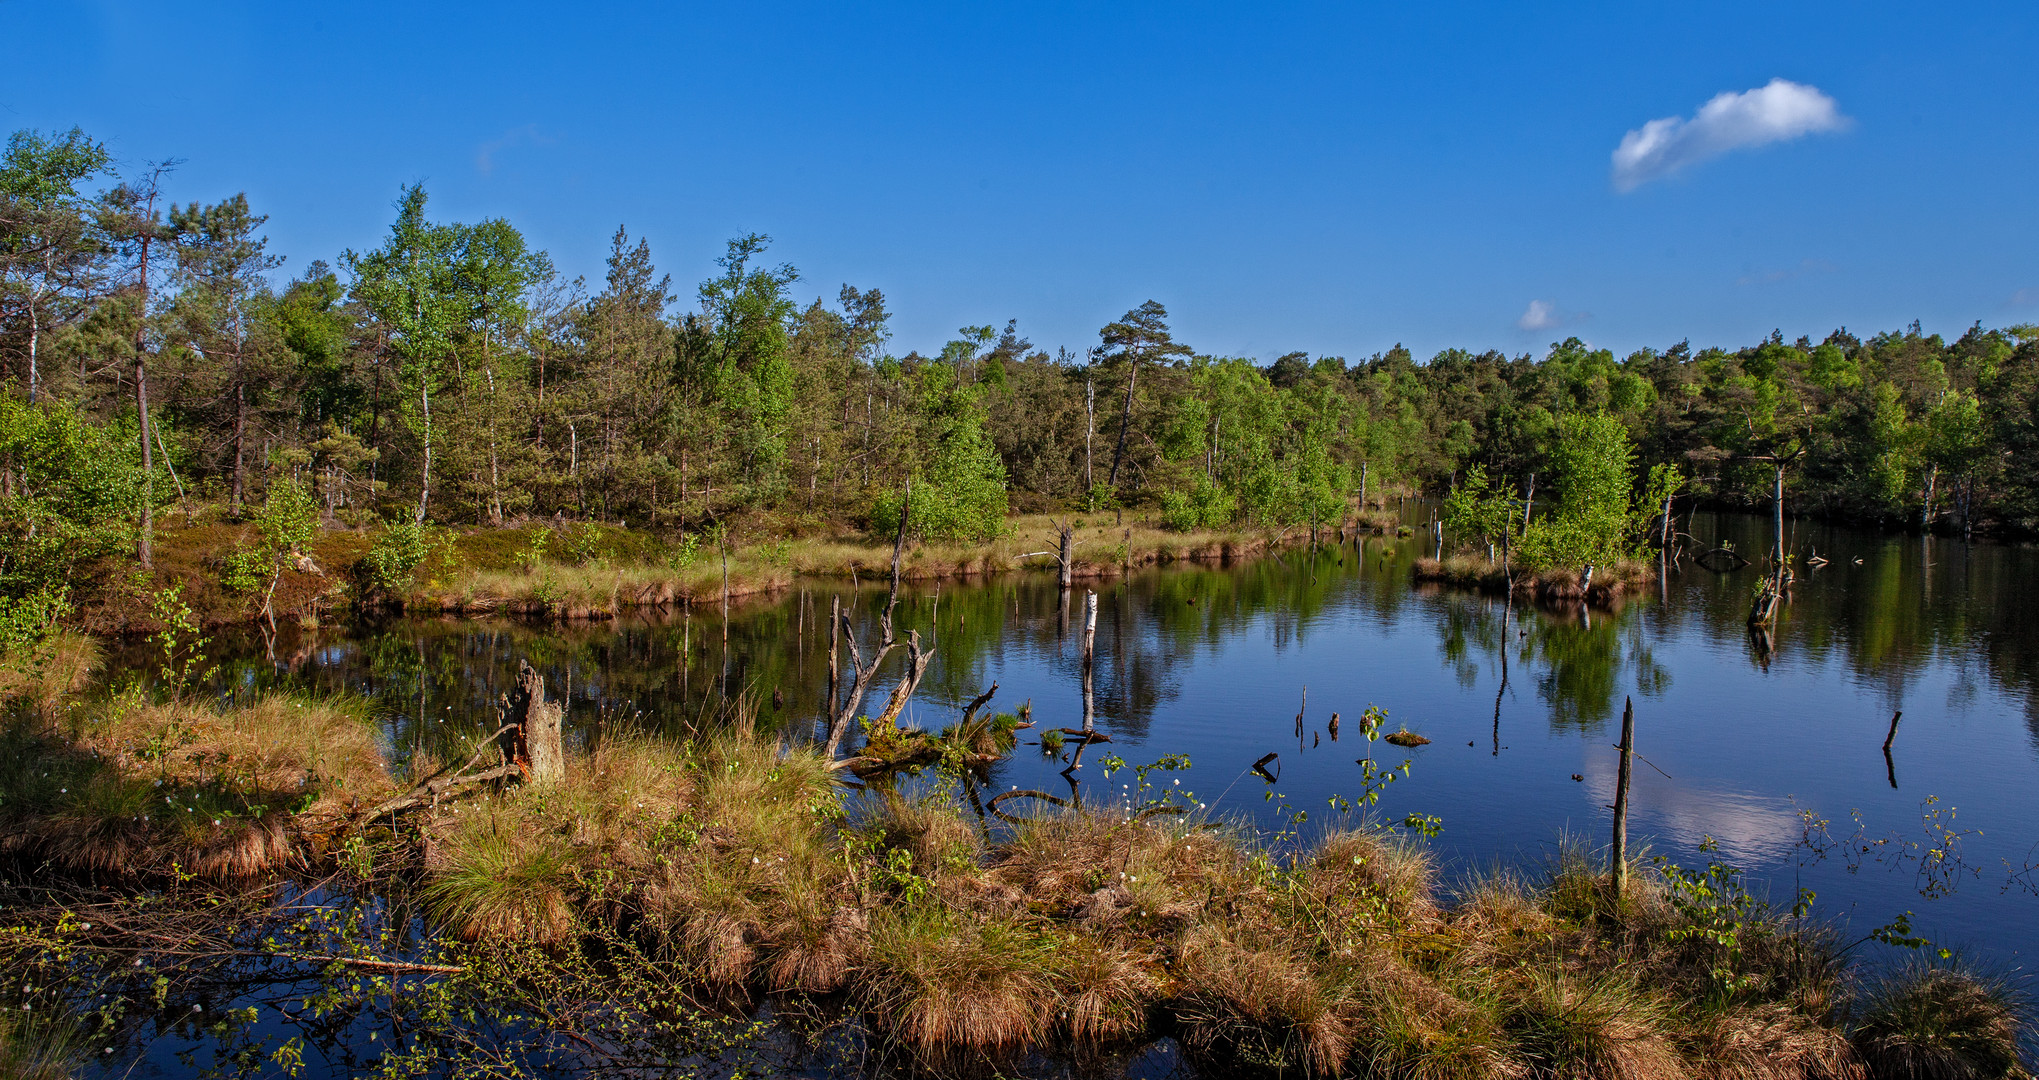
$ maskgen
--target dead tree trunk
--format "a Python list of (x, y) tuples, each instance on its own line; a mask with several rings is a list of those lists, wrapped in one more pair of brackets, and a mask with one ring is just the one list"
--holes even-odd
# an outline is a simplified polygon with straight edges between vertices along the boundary
[(513, 702), (511, 719), (515, 722), (511, 759), (523, 772), (528, 781), (536, 783), (557, 782), (565, 777), (565, 760), (562, 736), (564, 709), (545, 700), (543, 679), (527, 661), (520, 661), (516, 697)]
[(1621, 731), (1620, 756), (1617, 773), (1611, 853), (1612, 892), (1615, 909), (1618, 915), (1627, 881), (1627, 826), (1634, 733), (1633, 707), (1631, 698), (1625, 702)]
[(840, 693), (839, 670), (842, 630), (841, 596), (832, 596), (831, 609), (831, 646), (828, 664), (828, 694), (823, 721), (832, 721)]
[[(837, 756), (865, 695), (886, 657), (898, 645), (893, 624), (893, 614), (898, 598), (903, 550), (909, 522), (911, 484), (906, 483), (892, 561), (891, 585), (881, 617), (881, 636), (867, 662), (844, 613), (838, 615), (838, 625), (850, 651), (851, 669), (850, 687), (840, 702), (832, 702), (833, 713), (824, 752), (830, 758)], [(916, 633), (910, 639), (908, 669), (887, 707), (886, 716), (895, 719), (925, 672), (932, 650), (921, 650)]]
[(1097, 611), (1097, 598), (1094, 592), (1086, 591), (1082, 657), (1082, 725), (1081, 738), (1077, 745), (1067, 772), (1080, 768), (1083, 751), (1093, 741), (1102, 741), (1095, 732), (1094, 719), (1094, 648)]
[(907, 646), (907, 662), (900, 680), (891, 693), (884, 709), (874, 723), (879, 726), (895, 726), (900, 715), (924, 676), (933, 654), (932, 648), (923, 650), (920, 644), (917, 631), (909, 631)]

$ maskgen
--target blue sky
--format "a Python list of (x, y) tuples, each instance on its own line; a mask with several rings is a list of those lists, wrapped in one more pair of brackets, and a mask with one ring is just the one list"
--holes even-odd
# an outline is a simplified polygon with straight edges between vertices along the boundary
[[(645, 237), (687, 301), (730, 235), (758, 230), (803, 273), (803, 300), (848, 283), (884, 289), (894, 313), (894, 351), (936, 349), (958, 326), (1016, 319), (1038, 346), (1084, 348), (1102, 324), (1149, 297), (1168, 305), (1179, 337), (1206, 352), (1268, 359), (1294, 349), (1359, 358), (1403, 341), (1422, 358), (1445, 346), (1537, 352), (1568, 333), (1611, 348), (1749, 343), (1772, 329), (1818, 337), (1839, 325), (1864, 334), (1921, 320), (1929, 331), (2039, 321), (2039, 79), (2031, 71), (2039, 12), (2032, 4), (1713, 4), (1079, 5), (161, 3), (0, 0), (9, 60), (0, 71), (0, 129), (84, 127), (128, 163), (181, 157), (170, 191), (182, 202), (249, 193), (289, 271), (380, 240), (400, 184), (424, 182), (440, 219), (510, 218), (567, 270), (596, 279), (617, 224)], [(1615, 174), (1612, 156), (1629, 133), (1675, 116), (1641, 173)], [(1702, 105), (1783, 81), (1782, 96)]]

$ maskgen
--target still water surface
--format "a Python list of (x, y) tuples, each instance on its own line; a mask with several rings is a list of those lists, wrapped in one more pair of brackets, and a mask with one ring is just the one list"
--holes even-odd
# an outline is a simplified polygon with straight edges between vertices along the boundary
[[(2016, 973), (2039, 945), (2039, 823), (2029, 800), (2039, 775), (2039, 549), (1878, 534), (1799, 522), (1791, 546), (1831, 561), (1802, 575), (1772, 641), (1752, 639), (1743, 622), (1759, 569), (1717, 574), (1689, 565), (1615, 611), (1551, 612), (1475, 594), (1410, 585), (1423, 540), (1373, 539), (1234, 566), (1156, 570), (1098, 584), (1096, 718), (1113, 743), (1092, 748), (1073, 779), (1031, 739), (989, 771), (983, 796), (1019, 786), (1095, 801), (1123, 798), (1131, 773), (1104, 776), (1106, 752), (1136, 764), (1186, 754), (1190, 769), (1155, 776), (1190, 791), (1213, 812), (1281, 830), (1306, 810), (1301, 836), (1345, 817), (1331, 804), (1361, 793), (1361, 757), (1411, 768), (1368, 813), (1387, 823), (1426, 814), (1442, 821), (1432, 845), (1448, 881), (1499, 868), (1534, 870), (1567, 837), (1603, 849), (1610, 827), (1620, 712), (1633, 699), (1638, 733), (1630, 844), (1692, 867), (1717, 859), (1746, 870), (1753, 890), (1784, 906), (1806, 888), (1850, 942), (1907, 911), (1917, 934)], [(748, 690), (764, 702), (761, 719), (800, 739), (813, 736), (827, 685), (827, 615), (832, 598), (849, 603), (863, 641), (874, 639), (882, 589), (811, 581), (785, 597), (737, 610), (726, 628), (712, 610), (562, 627), (503, 621), (415, 620), (214, 642), (230, 693), (277, 687), (358, 693), (372, 699), (392, 757), (425, 751), (446, 759), (497, 726), (494, 703), (528, 659), (566, 703), (575, 740), (624, 724), (678, 731), (726, 696)], [(994, 681), (1003, 710), (1030, 701), (1040, 728), (1080, 725), (1082, 586), (1066, 598), (1046, 575), (918, 588), (903, 597), (895, 621), (933, 644), (936, 658), (906, 721), (939, 728)], [(1691, 529), (1702, 540), (1756, 553), (1767, 547), (1767, 519), (1700, 514)], [(1370, 704), (1432, 742), (1410, 750), (1358, 738), (1358, 718)], [(1133, 1062), (1128, 1075), (1187, 1076), (1164, 1042)], [(360, 1023), (328, 1064), (343, 1074), (374, 1048)], [(146, 1052), (145, 1074), (184, 1074), (173, 1039)], [(153, 667), (141, 651), (110, 664), (114, 671)], [(1807, 818), (1826, 821), (1825, 842), (1807, 839)], [(865, 701), (875, 711), (897, 662)], [(1903, 716), (1887, 758), (1882, 745), (1897, 711)], [(1332, 712), (1343, 714), (1342, 738), (1327, 732)]]
[[(1601, 847), (1609, 829), (1621, 708), (1634, 699), (1638, 749), (1630, 843), (1691, 866), (1718, 859), (1747, 870), (1757, 888), (1782, 905), (1806, 888), (1857, 937), (1909, 910), (1920, 934), (2014, 968), (2039, 946), (2038, 820), (2029, 801), (2039, 774), (2039, 550), (1863, 532), (1806, 522), (1794, 526), (1793, 548), (1831, 561), (1802, 575), (1773, 642), (1753, 641), (1743, 623), (1757, 568), (1722, 575), (1687, 566), (1618, 611), (1549, 612), (1470, 593), (1410, 586), (1423, 540), (1371, 540), (1229, 567), (1156, 570), (1098, 585), (1096, 721), (1114, 743), (1092, 748), (1074, 782), (1085, 800), (1118, 797), (1130, 774), (1103, 777), (1102, 750), (1136, 764), (1182, 753), (1193, 767), (1170, 775), (1218, 814), (1246, 815), (1274, 827), (1304, 809), (1308, 831), (1341, 816), (1330, 800), (1360, 793), (1360, 756), (1412, 766), (1372, 812), (1390, 823), (1418, 813), (1442, 819), (1433, 845), (1449, 876), (1544, 860), (1566, 834)], [(582, 739), (610, 724), (678, 728), (722, 694), (750, 689), (766, 700), (764, 719), (806, 738), (826, 696), (829, 601), (840, 595), (870, 640), (883, 591), (811, 582), (779, 600), (734, 612), (726, 629), (714, 611), (557, 628), (498, 621), (404, 620), (370, 629), (325, 629), (224, 647), (237, 685), (347, 690), (374, 698), (393, 752), (444, 752), (495, 727), (493, 705), (525, 658), (541, 669)], [(1081, 585), (1067, 602), (1047, 576), (920, 588), (903, 597), (896, 621), (934, 644), (936, 660), (906, 720), (938, 728), (994, 681), (998, 708), (1030, 701), (1043, 728), (1080, 724)], [(991, 770), (986, 790), (1072, 790), (1061, 761), (1028, 744)], [(1692, 532), (1755, 553), (1767, 546), (1766, 519), (1702, 513)], [(1432, 742), (1411, 750), (1361, 741), (1356, 720), (1370, 704)], [(1833, 847), (1805, 843), (1806, 814), (1827, 821)], [(1888, 759), (1882, 751), (1893, 712), (1904, 714)], [(1273, 751), (1272, 783), (1250, 765)], [(890, 686), (880, 682), (865, 701), (875, 711)], [(1326, 732), (1333, 711), (1345, 717), (1338, 741)]]

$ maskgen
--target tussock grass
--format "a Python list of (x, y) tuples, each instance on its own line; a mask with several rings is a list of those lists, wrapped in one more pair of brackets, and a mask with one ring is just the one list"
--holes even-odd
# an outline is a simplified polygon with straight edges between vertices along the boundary
[(1377, 829), (1334, 830), (1324, 835), (1306, 855), (1299, 893), (1307, 900), (1348, 911), (1368, 909), (1396, 925), (1405, 925), (1435, 917), (1434, 874), (1427, 852), (1411, 843)]
[(357, 702), (274, 694), (240, 707), (224, 709), (191, 702), (154, 703), (126, 697), (67, 717), (57, 726), (21, 719), (0, 733), (0, 848), (46, 860), (67, 872), (113, 876), (183, 872), (214, 880), (252, 877), (284, 866), (298, 854), (297, 831), (389, 791), (391, 784), (364, 707)]
[[(1636, 864), (1621, 903), (1613, 901), (1604, 862), (1578, 843), (1564, 842), (1542, 874), (1493, 874), (1444, 890), (1422, 846), (1379, 827), (1330, 829), (1297, 846), (1195, 815), (1135, 814), (1122, 805), (1052, 809), (996, 825), (953, 788), (936, 783), (911, 796), (879, 787), (846, 802), (841, 772), (812, 750), (757, 731), (754, 702), (741, 701), (676, 738), (607, 733), (572, 755), (561, 781), (470, 790), (416, 813), (384, 851), (415, 853), (388, 881), (414, 883), (425, 914), (455, 937), (564, 955), (621, 934), (717, 995), (832, 994), (915, 1059), (996, 1062), (1048, 1045), (1108, 1048), (1172, 1031), (1211, 1075), (1583, 1078), (1587, 1080), (2010, 1075), (2024, 1021), (2022, 999), (2006, 985), (1953, 966), (1912, 969), (1854, 999), (1831, 934), (1756, 906), (1701, 910), (1683, 879)], [(391, 790), (368, 720), (350, 704), (272, 696), (231, 711), (126, 699), (59, 727), (27, 717), (0, 731), (0, 846), (100, 875), (171, 867), (221, 878), (246, 876), (293, 859), (306, 826)]]
[(1056, 1000), (1054, 940), (1014, 920), (998, 918), (966, 919), (939, 905), (879, 910), (871, 928), (871, 958), (856, 993), (866, 1012), (893, 1034), (912, 1044), (932, 1048), (1012, 1049), (1036, 1041)]
[(1534, 1075), (1612, 1080), (1674, 1080), (1688, 1074), (1669, 1032), (1666, 1005), (1615, 971), (1575, 974), (1561, 970), (1536, 969), (1524, 972), (1509, 981), (1501, 993), (1500, 1027), (1511, 1037), (1517, 1054), (1529, 1064)]
[(2026, 996), (2009, 979), (1980, 972), (1965, 965), (1918, 962), (1903, 967), (1872, 986), (1855, 1025), (1853, 1040), (1873, 1078), (1915, 1077), (1924, 1080), (1976, 1080), (2029, 1075), (2018, 1058), (2019, 1038), (2030, 1005)]
[(1773, 1002), (1711, 1011), (1702, 1015), (1695, 1039), (1687, 1044), (1687, 1055), (1696, 1065), (1695, 1072), (1724, 1080), (1863, 1080), (1864, 1066), (1843, 1032), (1823, 1025), (1785, 1003)]
[(471, 805), (463, 821), (434, 846), (428, 865), (436, 872), (421, 894), (430, 913), (464, 939), (511, 938), (551, 943), (565, 939), (574, 929), (574, 862), (571, 844), (558, 834), (529, 828), (528, 814), (506, 799)]

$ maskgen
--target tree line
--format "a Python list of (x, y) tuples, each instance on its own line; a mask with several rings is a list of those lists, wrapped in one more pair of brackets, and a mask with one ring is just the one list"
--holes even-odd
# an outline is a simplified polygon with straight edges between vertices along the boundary
[(989, 538), (1012, 510), (1146, 506), (1178, 528), (1326, 525), (1386, 491), (1448, 493), (1469, 479), (1535, 503), (1535, 479), (1563, 466), (1566, 424), (1604, 417), (1624, 434), (1638, 497), (1650, 466), (1669, 466), (1681, 497), (1759, 504), (1781, 490), (1794, 509), (1921, 529), (2039, 529), (2039, 477), (2014, 465), (2039, 444), (2039, 328), (1974, 328), (1951, 342), (1920, 329), (1697, 349), (1687, 342), (1617, 356), (1570, 337), (1537, 356), (1448, 349), (1421, 363), (1400, 346), (1357, 361), (1293, 352), (1271, 361), (1208, 355), (1175, 338), (1161, 303), (1142, 302), (1077, 349), (1036, 347), (1013, 320), (966, 328), (931, 353), (894, 350), (884, 293), (850, 285), (807, 302), (798, 270), (770, 259), (768, 236), (730, 239), (714, 275), (687, 292), (658, 269), (648, 244), (617, 229), (601, 281), (567, 277), (508, 220), (437, 221), (421, 186), (401, 190), (387, 234), (292, 273), (263, 237), (266, 218), (242, 195), (184, 206), (166, 198), (163, 166), (117, 173), (105, 146), (78, 131), (14, 133), (0, 158), (0, 512), (8, 582), (36, 557), (130, 550), (147, 566), (154, 513), (180, 499), (240, 517), (281, 485), (314, 503), (327, 522), (385, 520), (484, 525), (558, 515), (685, 530), (745, 514), (795, 529), (826, 524), (891, 528), (910, 484), (914, 531), (935, 538)]

